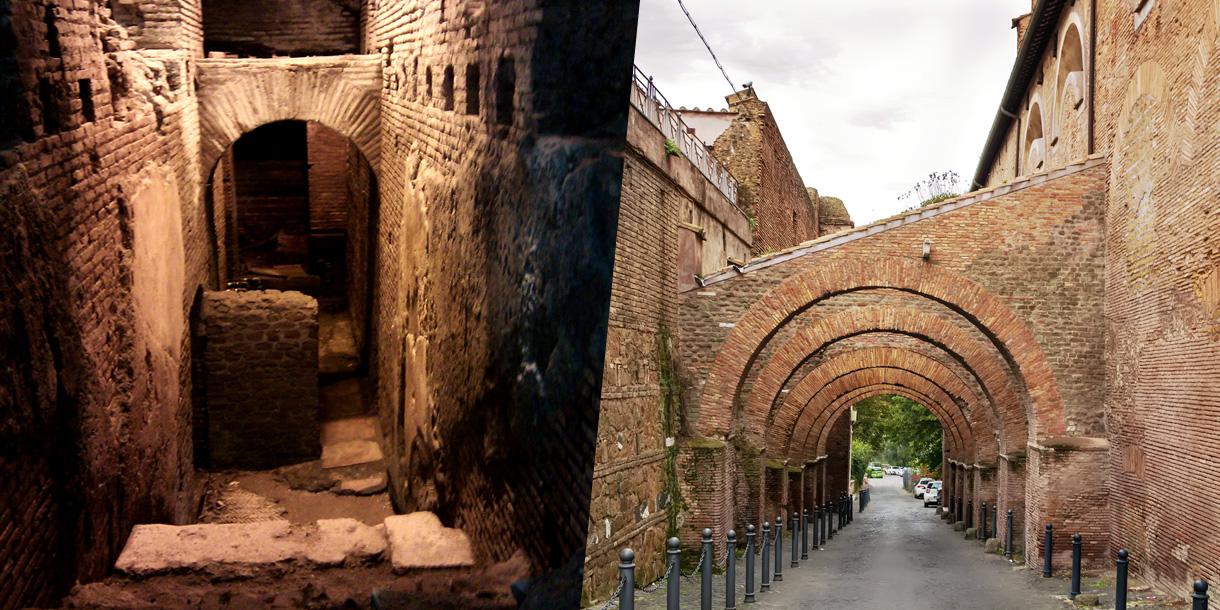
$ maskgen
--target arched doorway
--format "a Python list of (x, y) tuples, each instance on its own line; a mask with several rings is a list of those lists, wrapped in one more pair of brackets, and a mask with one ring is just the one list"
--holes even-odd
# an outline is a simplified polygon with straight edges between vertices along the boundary
[[(285, 386), (285, 393), (299, 392), (299, 419), (316, 421), (311, 431), (301, 422), (295, 429), (289, 422), (298, 418), (277, 411), (265, 419), (280, 422), (269, 433), (284, 437), (286, 428), (302, 438), (284, 456), (264, 455), (262, 448), (250, 449), (250, 460), (241, 454), (243, 443), (230, 444), (220, 460), (197, 456), (197, 464), (221, 463), (234, 467), (269, 467), (321, 457), (322, 463), (377, 464), (382, 459), (369, 377), (373, 353), (374, 287), (378, 216), (378, 191), (376, 173), (354, 141), (341, 133), (314, 121), (285, 120), (268, 123), (246, 132), (222, 153), (208, 175), (205, 198), (213, 248), (213, 290), (205, 294), (196, 342), (205, 353), (195, 357), (203, 362), (196, 386), (204, 395), (195, 420), (209, 427), (207, 435), (196, 432), (197, 450), (220, 452), (213, 438), (231, 436), (226, 426), (242, 425), (242, 421), (219, 421), (210, 412), (218, 401), (230, 406), (237, 399), (223, 394), (227, 387)], [(293, 355), (277, 359), (270, 357), (235, 374), (227, 372), (225, 359), (258, 358), (270, 350)], [(332, 444), (361, 441), (361, 457), (332, 459)], [(364, 431), (356, 438), (328, 433), (333, 424)], [(235, 303), (219, 303), (237, 293), (265, 295)], [(264, 408), (266, 398), (248, 407)]]

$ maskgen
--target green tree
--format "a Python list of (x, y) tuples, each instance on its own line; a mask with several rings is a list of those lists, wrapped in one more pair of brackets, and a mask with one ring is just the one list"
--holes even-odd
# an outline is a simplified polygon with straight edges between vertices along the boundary
[(853, 460), (856, 456), (855, 445), (856, 440), (873, 450), (862, 466), (866, 466), (868, 460), (876, 460), (899, 465), (920, 466), (933, 470), (940, 470), (942, 457), (942, 429), (937, 417), (917, 402), (898, 395), (883, 395), (859, 401), (856, 405), (857, 416), (853, 431)]
[(873, 446), (861, 439), (853, 437), (851, 445), (851, 475), (858, 489), (862, 486), (863, 480), (867, 473), (867, 467), (869, 463), (873, 461), (877, 454), (876, 450)]

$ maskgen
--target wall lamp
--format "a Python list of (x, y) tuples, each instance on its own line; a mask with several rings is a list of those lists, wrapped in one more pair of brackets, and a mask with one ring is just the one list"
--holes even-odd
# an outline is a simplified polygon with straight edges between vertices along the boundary
[(925, 261), (930, 259), (932, 248), (932, 242), (928, 239), (924, 239), (922, 246), (922, 257)]

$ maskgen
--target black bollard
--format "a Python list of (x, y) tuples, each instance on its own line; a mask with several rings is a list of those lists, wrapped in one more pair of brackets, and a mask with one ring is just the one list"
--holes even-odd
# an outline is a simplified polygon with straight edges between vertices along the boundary
[(828, 502), (826, 507), (828, 524), (827, 532), (827, 539), (833, 539), (836, 529), (836, 515), (834, 508), (833, 502)]
[(966, 523), (965, 527), (969, 529), (973, 527), (973, 518), (974, 512), (972, 499), (967, 501), (966, 518)]
[[(755, 565), (755, 528), (753, 524), (748, 524), (746, 538), (747, 541), (745, 553), (746, 563), (746, 569), (744, 603), (753, 603), (756, 601), (754, 587)], [(676, 610), (676, 605), (675, 608), (670, 610)]]
[(620, 610), (634, 610), (635, 578), (634, 573), (635, 565), (634, 561), (635, 557), (633, 550), (629, 548), (625, 548), (620, 553), (620, 571), (621, 587), (619, 599), (619, 606)]
[(987, 526), (988, 520), (987, 503), (983, 502), (981, 506), (980, 521), (980, 539), (985, 540), (988, 538), (988, 530)]
[(670, 537), (667, 542), (668, 577), (667, 575), (666, 610), (680, 610), (680, 576), (681, 572), (680, 561), (680, 540), (676, 537)]
[(735, 560), (736, 535), (734, 530), (729, 530), (727, 535), (726, 556), (726, 568), (725, 575), (726, 583), (725, 606), (726, 610), (731, 610), (736, 608), (735, 569)]
[(809, 530), (810, 526), (809, 513), (808, 509), (802, 509), (802, 545), (801, 560), (808, 560), (809, 542)]
[(1075, 599), (1076, 596), (1080, 594), (1081, 582), (1081, 561), (1082, 539), (1080, 533), (1074, 533), (1072, 537), (1072, 561), (1071, 586), (1069, 596), (1070, 599)]
[(822, 511), (821, 507), (815, 507), (811, 516), (813, 524), (813, 531), (812, 548), (816, 550), (820, 548), (822, 543)]
[(793, 512), (792, 517), (791, 542), (790, 567), (795, 568), (799, 565), (798, 559), (799, 555), (798, 550), (798, 537), (797, 532), (799, 528), (799, 513)]
[(1200, 579), (1195, 581), (1193, 586), (1192, 603), (1192, 610), (1208, 610), (1209, 602), (1209, 597), (1207, 593), (1209, 585), (1205, 580)]
[(782, 514), (777, 517), (774, 530), (775, 532), (775, 541), (774, 550), (775, 554), (774, 563), (774, 571), (772, 581), (779, 582), (783, 580), (782, 572), (783, 558), (782, 560), (783, 544), (783, 540), (782, 535), (784, 518)]
[(762, 563), (761, 568), (761, 579), (760, 590), (764, 592), (770, 590), (770, 525), (769, 521), (764, 521), (762, 532), (762, 536), (763, 542), (761, 548)]
[(1042, 574), (1044, 578), (1048, 578), (1052, 576), (1053, 540), (1053, 525), (1049, 522), (1045, 527), (1044, 553)]
[(1008, 510), (1006, 514), (1006, 533), (1005, 556), (1010, 562), (1013, 558), (1013, 510)]
[(1127, 549), (1119, 549), (1116, 563), (1115, 610), (1126, 610), (1127, 606), (1129, 555)]
[(999, 525), (998, 514), (998, 499), (992, 508), (992, 538), (998, 538), (998, 529)]
[(712, 530), (709, 528), (705, 528), (702, 533), (702, 556), (703, 560), (700, 567), (701, 577), (701, 610), (711, 610), (712, 604), (712, 581), (713, 549)]
[(821, 513), (821, 535), (819, 547), (824, 547), (827, 543), (830, 537), (829, 533), (830, 525), (830, 517), (828, 509), (824, 504), (820, 511)]

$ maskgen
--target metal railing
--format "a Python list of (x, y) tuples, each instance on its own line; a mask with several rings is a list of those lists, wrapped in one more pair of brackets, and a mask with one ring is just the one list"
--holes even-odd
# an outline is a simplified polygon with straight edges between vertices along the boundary
[(716, 160), (708, 150), (707, 145), (694, 134), (692, 129), (683, 122), (679, 113), (656, 87), (652, 78), (644, 73), (638, 66), (633, 66), (633, 83), (630, 102), (646, 119), (659, 129), (665, 137), (674, 142), (683, 155), (714, 185), (736, 206), (738, 185), (727, 169)]

